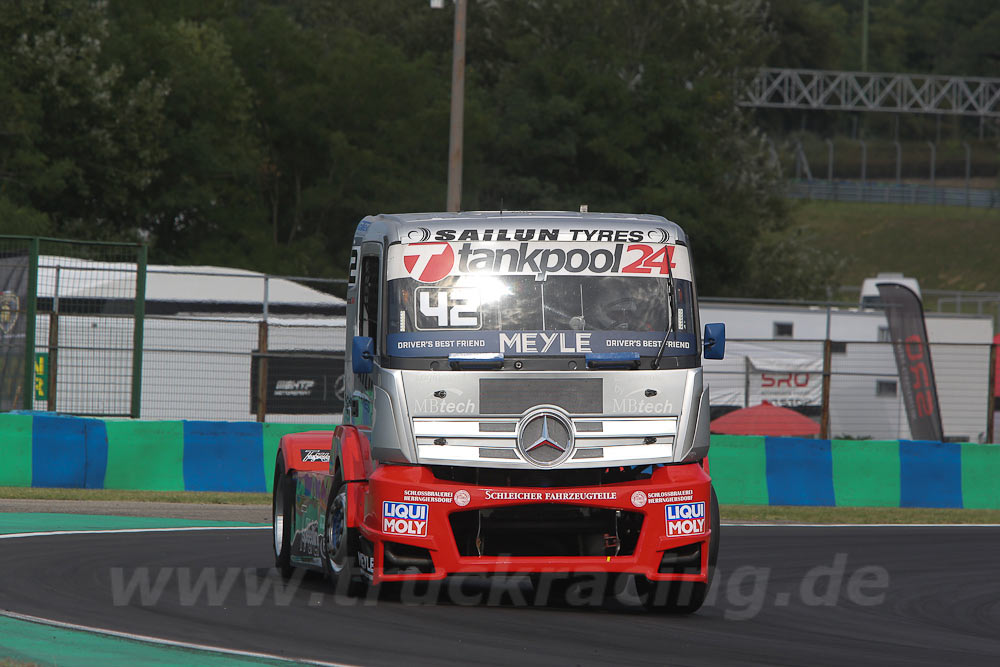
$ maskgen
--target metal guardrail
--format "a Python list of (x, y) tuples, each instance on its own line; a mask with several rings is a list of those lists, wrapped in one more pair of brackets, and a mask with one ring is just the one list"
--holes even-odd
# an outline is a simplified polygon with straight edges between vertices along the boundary
[(810, 199), (848, 202), (915, 204), (950, 206), (962, 206), (980, 208), (1000, 208), (1000, 190), (927, 186), (923, 185), (871, 182), (817, 180), (793, 180), (788, 183), (786, 194), (791, 199)]

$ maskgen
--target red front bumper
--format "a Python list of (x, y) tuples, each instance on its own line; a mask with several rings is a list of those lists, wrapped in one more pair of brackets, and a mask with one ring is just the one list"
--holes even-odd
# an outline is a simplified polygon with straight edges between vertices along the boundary
[[(372, 546), (372, 582), (439, 579), (456, 574), (545, 573), (634, 573), (655, 581), (706, 581), (711, 521), (710, 478), (699, 464), (666, 466), (656, 469), (650, 478), (633, 482), (581, 487), (486, 487), (439, 480), (426, 467), (380, 466), (354, 496), (363, 502), (363, 520), (358, 527), (361, 535)], [(642, 514), (641, 530), (628, 555), (580, 556), (486, 556), (459, 552), (450, 514), (525, 505), (560, 505), (595, 508)], [(385, 542), (427, 550), (433, 563), (432, 571), (399, 573), (399, 568), (386, 568)], [(665, 551), (670, 551), (700, 543), (701, 568), (697, 573), (660, 571)]]

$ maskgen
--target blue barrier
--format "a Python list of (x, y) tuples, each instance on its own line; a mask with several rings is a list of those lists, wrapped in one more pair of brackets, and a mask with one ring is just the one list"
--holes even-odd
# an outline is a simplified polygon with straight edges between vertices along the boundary
[[(274, 455), (280, 435), (298, 430), (333, 429), (335, 425), (279, 425), (250, 422), (142, 422), (81, 418), (45, 413), (0, 414), (0, 459), (3, 463), (2, 483), (15, 486), (245, 492), (267, 492), (273, 475)], [(720, 498), (727, 503), (786, 505), (855, 506), (861, 505), (1000, 509), (1000, 445), (899, 441), (876, 442), (742, 436), (713, 436), (710, 459)]]
[(263, 453), (262, 424), (254, 422), (231, 422), (185, 421), (183, 434), (184, 440), (184, 484), (187, 491), (266, 492), (264, 468), (261, 464)]

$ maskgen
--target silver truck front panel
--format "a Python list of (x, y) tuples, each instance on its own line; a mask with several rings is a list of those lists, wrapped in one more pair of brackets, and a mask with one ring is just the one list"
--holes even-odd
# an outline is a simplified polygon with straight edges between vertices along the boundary
[[(682, 370), (593, 372), (589, 371), (513, 373), (508, 372), (382, 371), (380, 378), (387, 382), (391, 375), (395, 396), (384, 398), (386, 405), (392, 400), (396, 435), (379, 429), (379, 405), (376, 397), (376, 423), (372, 443), (382, 460), (389, 460), (387, 447), (401, 454), (410, 463), (529, 469), (536, 467), (524, 460), (517, 448), (517, 426), (523, 414), (537, 406), (551, 405), (567, 414), (575, 430), (575, 452), (558, 468), (576, 468), (647, 464), (678, 461), (690, 456), (694, 444), (699, 409), (703, 403), (702, 372), (701, 368)], [(397, 402), (404, 394), (406, 402)]]

